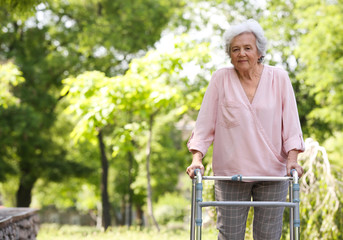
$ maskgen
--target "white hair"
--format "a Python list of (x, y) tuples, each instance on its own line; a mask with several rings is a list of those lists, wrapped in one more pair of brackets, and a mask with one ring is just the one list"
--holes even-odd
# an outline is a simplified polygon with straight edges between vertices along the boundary
[(253, 19), (249, 19), (249, 20), (243, 22), (232, 26), (224, 33), (225, 49), (226, 53), (230, 56), (230, 46), (233, 39), (235, 37), (243, 33), (249, 32), (254, 34), (256, 38), (256, 44), (259, 54), (261, 54), (261, 59), (259, 59), (259, 62), (262, 62), (265, 55), (266, 55), (267, 45), (267, 39), (265, 38), (263, 29), (257, 21)]

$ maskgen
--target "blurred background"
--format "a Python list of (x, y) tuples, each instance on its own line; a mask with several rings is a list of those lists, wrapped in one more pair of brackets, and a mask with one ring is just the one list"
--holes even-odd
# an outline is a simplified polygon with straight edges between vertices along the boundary
[[(189, 228), (191, 179), (184, 173), (191, 160), (191, 154), (187, 152), (186, 144), (195, 122), (202, 99), (213, 70), (230, 65), (230, 60), (225, 55), (222, 35), (231, 24), (245, 19), (254, 18), (261, 24), (269, 41), (269, 49), (264, 63), (282, 67), (288, 71), (297, 97), (299, 113), (306, 144), (306, 152), (299, 157), (306, 173), (302, 180), (301, 211), (303, 239), (343, 239), (343, 213), (341, 209), (343, 202), (342, 168), (343, 140), (343, 0), (207, 0), (124, 0), (0, 0), (0, 207), (30, 207), (40, 209), (41, 229), (37, 239), (70, 239), (85, 239), (89, 236), (111, 239), (136, 239), (139, 235), (150, 239), (187, 239)], [(208, 239), (215, 239), (215, 211), (210, 208), (206, 213), (204, 230)], [(207, 174), (211, 174), (211, 150), (204, 159)], [(213, 199), (212, 184), (206, 187), (206, 199)], [(251, 215), (248, 221), (247, 239), (251, 239)], [(283, 239), (287, 239), (288, 226), (284, 226)]]

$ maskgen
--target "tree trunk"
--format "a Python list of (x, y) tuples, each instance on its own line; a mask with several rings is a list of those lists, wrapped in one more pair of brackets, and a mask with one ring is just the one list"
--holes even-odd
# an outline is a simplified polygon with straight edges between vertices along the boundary
[(143, 217), (144, 213), (142, 207), (142, 205), (140, 204), (136, 204), (136, 220), (137, 224), (140, 228), (140, 229), (142, 228), (144, 224), (144, 220)]
[(150, 170), (150, 163), (151, 151), (152, 133), (152, 129), (154, 117), (154, 115), (152, 115), (150, 116), (149, 125), (149, 137), (147, 145), (146, 161), (147, 181), (147, 201), (148, 213), (150, 220), (151, 218), (153, 222), (158, 231), (160, 231), (160, 230), (159, 226), (154, 216), (153, 210), (152, 195), (151, 181)]
[[(133, 190), (131, 187), (133, 180), (132, 174), (133, 168), (134, 156), (132, 151), (129, 151), (128, 154), (129, 165), (128, 180), (128, 192), (129, 196), (128, 207), (128, 226), (131, 226), (132, 224), (132, 216), (133, 198), (133, 194), (134, 196)], [(134, 146), (134, 143), (133, 144)]]
[(125, 195), (122, 195), (121, 203), (120, 216), (121, 216), (119, 224), (120, 226), (124, 226), (126, 224), (127, 210), (126, 212), (127, 206), (127, 195), (123, 194)]
[(16, 194), (16, 206), (19, 207), (29, 207), (32, 199), (32, 190), (36, 181), (36, 179), (34, 179), (28, 175), (24, 173), (23, 172), (20, 178), (20, 182), (18, 190)]
[(105, 152), (105, 148), (103, 140), (102, 131), (101, 129), (98, 129), (98, 137), (101, 156), (102, 174), (101, 186), (102, 206), (102, 214), (103, 226), (105, 230), (111, 225), (110, 207), (108, 193), (108, 161)]

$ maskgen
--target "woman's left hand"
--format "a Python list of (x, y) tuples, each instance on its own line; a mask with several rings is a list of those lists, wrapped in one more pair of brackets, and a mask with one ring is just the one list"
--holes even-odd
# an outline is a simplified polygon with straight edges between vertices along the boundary
[(291, 176), (291, 170), (294, 169), (297, 171), (299, 178), (303, 175), (304, 171), (302, 167), (298, 164), (297, 159), (297, 158), (299, 151), (295, 150), (290, 150), (292, 151), (289, 151), (286, 165), (287, 173), (288, 176)]

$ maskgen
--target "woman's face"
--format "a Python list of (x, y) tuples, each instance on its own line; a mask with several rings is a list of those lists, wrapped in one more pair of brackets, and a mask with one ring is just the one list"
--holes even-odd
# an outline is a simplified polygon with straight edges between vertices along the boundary
[(233, 38), (233, 39), (231, 43), (230, 50), (230, 52), (231, 62), (238, 71), (244, 71), (252, 69), (257, 66), (258, 62), (258, 60), (261, 56), (258, 52), (258, 50), (256, 44), (256, 38), (254, 34), (252, 33), (243, 33)]

